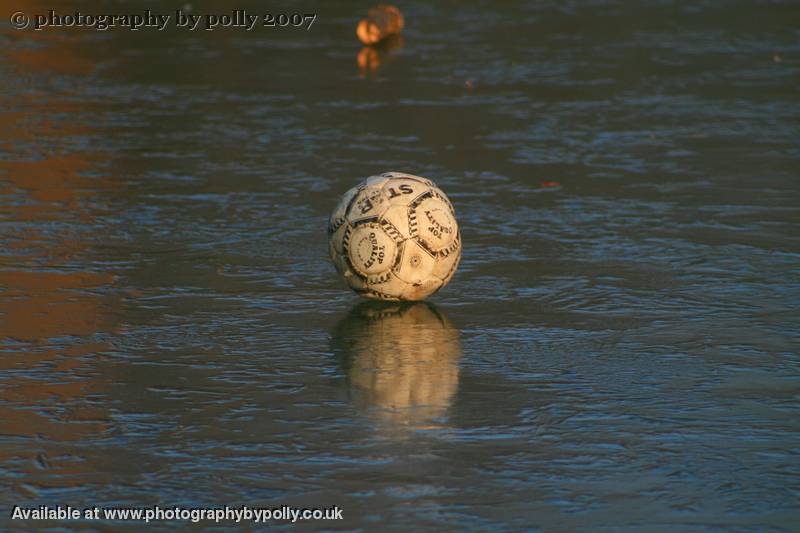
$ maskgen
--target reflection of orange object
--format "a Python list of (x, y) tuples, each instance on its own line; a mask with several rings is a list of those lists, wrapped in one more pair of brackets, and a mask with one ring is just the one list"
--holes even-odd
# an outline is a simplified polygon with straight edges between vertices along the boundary
[(375, 44), (383, 40), (392, 35), (400, 34), (404, 26), (404, 19), (398, 8), (392, 5), (382, 5), (371, 8), (368, 12), (367, 18), (361, 20), (358, 24), (356, 32), (360, 40), (365, 44), (370, 45)]
[(391, 61), (392, 57), (391, 51), (402, 48), (404, 42), (403, 37), (399, 35), (395, 34), (382, 41), (377, 45), (363, 47), (357, 57), (357, 62), (362, 75), (375, 72), (383, 65)]
[(561, 186), (560, 182), (554, 181), (544, 181), (539, 184), (543, 188), (548, 188), (559, 187)]
[(374, 72), (381, 66), (381, 60), (379, 54), (373, 47), (365, 46), (359, 53), (357, 57), (357, 63), (362, 72)]
[(114, 278), (109, 274), (85, 272), (43, 272), (1, 271), (0, 276), (0, 285), (6, 288), (4, 301), (0, 306), (0, 336), (21, 340), (32, 341), (67, 335), (78, 336), (88, 336), (111, 328), (111, 321), (104, 311), (115, 300), (87, 296), (77, 291), (97, 288), (110, 284)]

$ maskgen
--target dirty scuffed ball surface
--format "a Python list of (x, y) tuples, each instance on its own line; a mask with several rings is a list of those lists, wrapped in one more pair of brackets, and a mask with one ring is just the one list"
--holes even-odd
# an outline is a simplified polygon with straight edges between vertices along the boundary
[(352, 289), (365, 298), (391, 300), (421, 300), (442, 288), (453, 276), (461, 257), (461, 237), (453, 207), (444, 192), (429, 179), (399, 172), (388, 172), (368, 178), (345, 193), (331, 216), (328, 227), (330, 256), (337, 270)]

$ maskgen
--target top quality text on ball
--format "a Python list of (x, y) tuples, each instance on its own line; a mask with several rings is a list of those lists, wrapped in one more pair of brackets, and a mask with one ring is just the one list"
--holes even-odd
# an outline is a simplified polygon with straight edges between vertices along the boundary
[(268, 27), (302, 27), (309, 31), (318, 15), (306, 13), (254, 14), (242, 9), (237, 9), (225, 14), (193, 14), (178, 10), (173, 14), (161, 14), (148, 10), (133, 14), (92, 14), (79, 11), (67, 13), (59, 13), (52, 9), (45, 14), (36, 14), (30, 17), (20, 11), (11, 15), (11, 25), (17, 29), (25, 29), (31, 22), (34, 30), (42, 30), (46, 28), (79, 27), (88, 27), (103, 31), (115, 27), (124, 27), (134, 31), (144, 29), (164, 30), (172, 22), (173, 26), (193, 31), (199, 29), (210, 31), (220, 28), (235, 28), (251, 31), (257, 26)]

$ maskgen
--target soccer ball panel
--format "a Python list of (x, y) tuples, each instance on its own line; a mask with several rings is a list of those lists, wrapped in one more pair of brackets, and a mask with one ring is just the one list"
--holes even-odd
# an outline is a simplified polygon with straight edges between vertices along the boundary
[[(410, 237), (409, 224), (409, 210), (407, 206), (403, 205), (396, 205), (389, 208), (382, 216), (381, 222), (385, 224), (385, 228), (398, 242), (406, 239)], [(386, 228), (386, 226), (391, 226), (392, 230)]]
[(347, 266), (340, 254), (336, 252), (334, 243), (331, 240), (329, 243), (329, 254), (332, 261), (338, 273), (342, 276), (347, 270)]
[(350, 205), (346, 217), (348, 221), (355, 226), (360, 221), (377, 219), (389, 208), (389, 202), (379, 187), (363, 187), (358, 193)]
[(430, 251), (436, 253), (446, 249), (455, 241), (458, 230), (456, 221), (450, 210), (449, 206), (436, 197), (430, 197), (425, 199), (413, 208), (410, 213), (410, 224), (412, 233)]
[(461, 257), (460, 253), (454, 255), (456, 259), (453, 263), (449, 271), (446, 275), (442, 277), (443, 285), (441, 286), (447, 285), (454, 275), (460, 263)]
[(375, 276), (367, 280), (369, 289), (373, 294), (369, 297), (383, 299), (399, 299), (408, 284), (404, 281), (398, 278), (392, 271), (380, 276)]
[(359, 191), (359, 187), (353, 187), (344, 194), (331, 215), (329, 222), (329, 233), (333, 233), (337, 229), (346, 221), (346, 215), (347, 209), (350, 203)]
[(432, 277), (414, 285), (406, 285), (400, 296), (402, 300), (419, 300), (423, 299), (427, 296), (434, 293), (442, 287), (443, 283), (441, 279)]
[(345, 233), (351, 229), (349, 224), (342, 218), (342, 222), (333, 232), (329, 233), (329, 249), (332, 256), (334, 252), (340, 255), (345, 254), (343, 245)]
[(451, 214), (455, 219), (455, 210), (452, 204), (446, 194), (438, 187), (434, 186), (432, 189), (433, 195), (447, 205)]
[(365, 280), (354, 274), (350, 271), (347, 271), (343, 276), (347, 284), (352, 288), (357, 291), (364, 290), (368, 290), (368, 286)]
[(382, 189), (392, 205), (408, 205), (423, 194), (430, 192), (430, 186), (417, 180), (406, 178), (396, 178), (389, 181), (383, 185)]
[(362, 290), (367, 288), (367, 284), (365, 280), (354, 274), (346, 257), (339, 254), (333, 253), (331, 257), (336, 269), (341, 275), (347, 284), (353, 289), (357, 291)]
[(450, 280), (460, 262), (461, 254), (460, 242), (458, 242), (458, 248), (447, 255), (439, 254), (433, 271), (433, 275), (443, 280), (445, 284)]
[(387, 233), (377, 223), (369, 223), (354, 228), (345, 242), (344, 246), (351, 265), (357, 272), (364, 276), (369, 276), (386, 272), (390, 270), (394, 261), (397, 245)]
[(393, 270), (398, 278), (410, 284), (418, 284), (430, 278), (437, 259), (415, 241), (411, 239), (404, 242), (399, 251), (400, 255)]

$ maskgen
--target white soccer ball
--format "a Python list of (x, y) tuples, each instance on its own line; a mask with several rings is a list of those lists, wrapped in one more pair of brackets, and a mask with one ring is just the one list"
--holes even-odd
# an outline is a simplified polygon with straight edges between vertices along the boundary
[(352, 289), (365, 298), (389, 300), (421, 300), (437, 291), (449, 282), (459, 264), (461, 253), (461, 238), (453, 207), (444, 192), (428, 179), (399, 172), (387, 172), (369, 178), (345, 193), (331, 215), (328, 229), (330, 256), (337, 270)]

